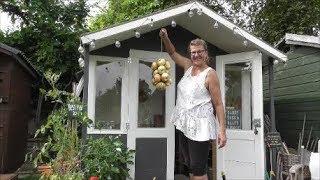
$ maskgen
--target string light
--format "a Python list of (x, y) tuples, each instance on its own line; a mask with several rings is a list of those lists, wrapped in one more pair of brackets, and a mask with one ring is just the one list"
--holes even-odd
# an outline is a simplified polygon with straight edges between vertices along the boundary
[(120, 40), (119, 42), (118, 39), (115, 43), (115, 46), (118, 48), (122, 47), (121, 46)]
[(141, 32), (135, 31), (135, 36), (136, 38), (140, 38), (141, 34), (139, 33)]
[(237, 27), (234, 27), (233, 30), (233, 34), (236, 35), (238, 34), (238, 30)]
[(90, 48), (93, 49), (95, 48), (95, 40), (92, 40), (90, 43)]
[(248, 46), (248, 42), (249, 41), (245, 40), (243, 41), (243, 45), (247, 47)]
[(171, 26), (174, 27), (176, 27), (177, 24), (176, 23), (173, 19), (171, 22)]
[(154, 23), (153, 24), (153, 19), (151, 17), (150, 20), (149, 26), (152, 27), (153, 27)]
[(188, 12), (189, 17), (191, 18), (194, 14), (193, 10), (191, 9), (189, 9)]
[(84, 60), (80, 55), (80, 58), (78, 60), (79, 65), (82, 69), (84, 66)]
[(80, 44), (78, 48), (78, 52), (82, 54), (83, 54), (85, 50), (84, 49), (81, 44)]
[(220, 26), (219, 25), (217, 21), (215, 21), (213, 26), (215, 30), (216, 29)]
[(273, 64), (276, 65), (280, 62), (276, 59), (276, 60), (273, 61)]
[(201, 8), (199, 8), (197, 9), (197, 13), (200, 17), (201, 16), (203, 12)]

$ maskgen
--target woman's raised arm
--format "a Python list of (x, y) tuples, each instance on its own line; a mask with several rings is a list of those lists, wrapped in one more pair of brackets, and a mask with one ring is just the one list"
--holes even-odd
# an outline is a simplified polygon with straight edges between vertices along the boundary
[(175, 48), (168, 36), (167, 31), (165, 28), (161, 28), (160, 32), (159, 33), (160, 38), (163, 40), (164, 45), (167, 52), (175, 63), (179, 66), (183, 68), (186, 71), (191, 65), (191, 60), (183, 56), (176, 52)]

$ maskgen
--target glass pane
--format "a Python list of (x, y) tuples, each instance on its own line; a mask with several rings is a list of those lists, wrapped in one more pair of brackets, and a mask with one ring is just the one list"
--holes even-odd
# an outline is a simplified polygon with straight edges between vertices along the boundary
[(156, 90), (151, 81), (152, 77), (152, 70), (150, 67), (152, 62), (148, 62), (140, 61), (139, 66), (139, 95), (138, 118), (138, 127), (154, 127), (158, 128), (161, 127), (165, 127), (165, 91), (162, 91)]
[(122, 62), (97, 62), (96, 71), (96, 89), (95, 112), (95, 128), (112, 129), (120, 129), (121, 121), (121, 96), (122, 80), (124, 69)]
[(225, 67), (225, 83), (226, 117), (226, 124), (228, 129), (242, 129), (247, 130), (251, 129), (251, 63), (247, 62), (248, 63), (243, 63), (227, 64)]

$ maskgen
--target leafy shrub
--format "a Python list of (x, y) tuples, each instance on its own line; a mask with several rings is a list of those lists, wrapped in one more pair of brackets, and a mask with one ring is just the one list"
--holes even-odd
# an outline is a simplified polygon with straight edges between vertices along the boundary
[(115, 180), (124, 179), (129, 176), (127, 164), (133, 164), (132, 160), (134, 152), (133, 150), (128, 150), (117, 136), (116, 137), (108, 136), (110, 137), (105, 137), (94, 139), (89, 137), (88, 141), (83, 150), (82, 157), (82, 162), (84, 167), (83, 171), (84, 171), (86, 177), (95, 176), (99, 176), (100, 179), (111, 179)]

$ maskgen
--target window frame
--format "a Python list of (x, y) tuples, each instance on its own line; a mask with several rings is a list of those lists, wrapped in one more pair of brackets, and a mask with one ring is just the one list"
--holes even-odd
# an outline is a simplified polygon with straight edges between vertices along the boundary
[[(87, 134), (127, 134), (126, 126), (127, 120), (128, 122), (129, 103), (128, 101), (129, 97), (128, 93), (129, 88), (127, 87), (128, 83), (128, 63), (127, 58), (117, 57), (103, 56), (91, 55), (89, 56), (88, 87), (88, 116), (93, 122), (91, 126), (87, 127)], [(96, 90), (96, 86), (97, 82), (96, 77), (96, 70), (97, 62), (107, 62), (105, 61), (112, 62), (123, 62), (124, 68), (121, 87), (121, 116), (120, 129), (97, 129), (94, 127), (95, 119), (95, 112)]]

